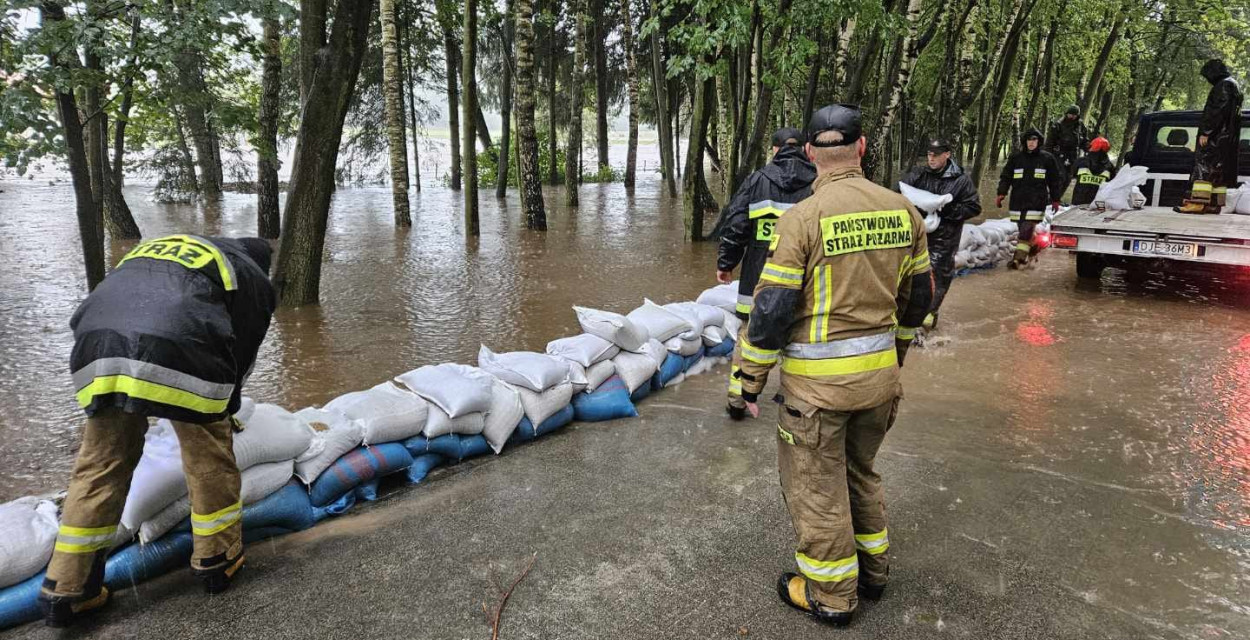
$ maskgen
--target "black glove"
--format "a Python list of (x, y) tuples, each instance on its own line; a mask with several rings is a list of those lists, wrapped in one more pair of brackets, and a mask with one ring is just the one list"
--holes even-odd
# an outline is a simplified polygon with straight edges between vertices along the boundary
[(908, 340), (896, 339), (895, 343), (898, 363), (900, 368), (903, 366), (907, 352), (913, 340)]

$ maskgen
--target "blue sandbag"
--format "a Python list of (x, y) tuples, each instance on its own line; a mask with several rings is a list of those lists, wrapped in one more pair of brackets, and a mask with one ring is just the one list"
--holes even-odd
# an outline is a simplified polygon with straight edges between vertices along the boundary
[(701, 346), (698, 351), (694, 355), (684, 357), (683, 372), (689, 371), (692, 366), (702, 360), (705, 354), (705, 348)]
[[(657, 373), (653, 378), (653, 392), (667, 385), (675, 378), (683, 372), (685, 364), (685, 359), (677, 354), (670, 352)], [(659, 384), (658, 387), (654, 384), (657, 380)]]
[(273, 527), (277, 527), (291, 531), (299, 531), (309, 528), (315, 524), (316, 520), (307, 490), (297, 480), (293, 480), (280, 490), (254, 503), (244, 507), (242, 513), (242, 525), (246, 536), (249, 530), (256, 530)]
[(185, 532), (171, 532), (146, 545), (135, 543), (124, 548), (109, 557), (106, 563), (104, 584), (111, 590), (124, 589), (179, 568), (188, 566), (193, 551), (192, 534)]
[(356, 503), (356, 494), (354, 490), (350, 490), (330, 504), (323, 507), (313, 507), (312, 509), (314, 520), (318, 522), (332, 516), (338, 516), (350, 510)]
[(532, 440), (536, 437), (535, 429), (528, 417), (523, 417), (517, 427), (510, 436), (506, 444), (522, 443)]
[(615, 374), (593, 391), (574, 394), (572, 404), (576, 420), (590, 422), (637, 416), (637, 411), (630, 399), (630, 394), (623, 380)]
[(437, 454), (451, 463), (455, 463), (485, 454), (490, 450), (489, 444), (483, 435), (472, 435), (447, 434), (431, 439), (427, 439), (423, 436), (415, 436), (404, 441), (403, 445), (413, 457), (427, 454)]
[(430, 453), (415, 455), (413, 463), (407, 470), (407, 478), (410, 483), (415, 484), (424, 480), (433, 469), (443, 464), (446, 459), (441, 455)]
[(24, 581), (0, 590), (0, 630), (24, 624), (39, 619), (41, 615), (36, 601), (46, 572), (41, 572)]
[(575, 411), (571, 403), (548, 418), (535, 429), (528, 417), (523, 418), (508, 442), (525, 442), (549, 433), (565, 426), (574, 419)]
[(376, 501), (378, 494), (378, 490), (380, 479), (374, 477), (374, 479), (361, 484), (354, 489), (354, 492), (358, 502), (369, 502)]
[(735, 341), (727, 338), (717, 345), (710, 347), (706, 347), (705, 352), (705, 357), (722, 357), (729, 356), (732, 354), (735, 347)]
[(630, 399), (635, 405), (650, 395), (653, 389), (661, 388), (659, 380), (659, 374), (657, 371), (648, 382), (642, 384), (631, 394)]
[(310, 488), (310, 501), (314, 507), (324, 506), (338, 499), (359, 485), (372, 479), (405, 469), (412, 464), (412, 454), (400, 443), (387, 443), (381, 445), (360, 447), (349, 452), (340, 458), (321, 474)]
[(462, 461), (483, 455), (491, 451), (489, 444), (483, 435), (478, 434), (470, 436), (462, 436), (460, 443), (461, 447), (460, 452), (460, 460)]

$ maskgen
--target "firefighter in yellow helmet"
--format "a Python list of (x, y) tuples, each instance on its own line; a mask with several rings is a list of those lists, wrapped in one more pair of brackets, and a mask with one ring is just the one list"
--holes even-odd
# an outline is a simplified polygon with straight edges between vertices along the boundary
[(880, 598), (887, 584), (889, 539), (881, 480), (873, 461), (893, 421), (901, 391), (899, 373), (909, 342), (929, 309), (933, 288), (922, 217), (903, 196), (865, 180), (859, 163), (867, 144), (861, 134), (860, 109), (849, 105), (830, 105), (812, 115), (806, 151), (818, 169), (811, 196), (793, 207), (780, 220), (754, 296), (754, 306), (742, 344), (741, 391), (750, 414), (759, 416), (758, 399), (774, 366), (781, 367), (778, 432), (779, 466), (783, 494), (799, 539), (795, 557), (799, 573), (783, 573), (777, 584), (778, 595), (787, 604), (830, 624), (849, 625), (859, 597)]

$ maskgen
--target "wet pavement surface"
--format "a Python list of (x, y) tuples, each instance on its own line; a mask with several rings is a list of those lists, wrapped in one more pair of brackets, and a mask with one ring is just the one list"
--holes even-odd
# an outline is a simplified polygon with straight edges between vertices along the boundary
[[(1239, 280), (1108, 271), (1100, 283), (1078, 283), (1069, 257), (1052, 251), (1030, 272), (979, 272), (956, 281), (942, 313), (941, 344), (910, 353), (904, 375), (907, 400), (880, 458), (891, 520), (892, 586), (881, 603), (867, 603), (846, 638), (1250, 638), (1250, 285)], [(486, 637), (499, 594), (537, 553), (534, 569), (511, 596), (501, 638), (815, 638), (834, 634), (779, 603), (773, 589), (778, 573), (792, 569), (793, 533), (777, 487), (772, 408), (757, 422), (733, 424), (721, 415), (724, 370), (644, 400), (640, 419), (572, 426), (551, 437), (435, 474), (433, 479), (311, 530), (252, 547), (240, 588), (208, 602), (185, 571), (116, 595), (116, 606), (84, 629), (84, 637), (433, 637)], [(501, 217), (484, 196), (482, 240), (464, 245), (453, 196), (426, 193), (411, 234), (392, 233), (386, 190), (341, 192), (337, 197), (321, 308), (282, 312), (249, 392), (292, 408), (321, 402), (428, 362), (471, 361), (483, 336), (493, 349), (535, 348), (575, 330), (572, 303), (626, 310), (651, 295), (658, 303), (691, 298), (709, 284), (714, 247), (682, 245), (678, 211), (642, 187), (631, 209), (617, 185), (584, 189), (582, 212), (556, 212), (546, 238), (520, 231), (515, 200)], [(55, 266), (77, 251), (66, 190), (22, 187), (0, 194), (0, 248), (10, 262), (0, 275), (0, 389), (12, 407), (0, 420), (0, 500), (60, 486), (72, 457), (77, 419), (65, 370), (69, 347), (67, 319), (79, 297), (80, 267)], [(139, 223), (151, 231), (247, 232), (254, 226), (251, 198), (241, 196), (222, 213), (144, 208)], [(47, 206), (41, 216), (13, 206), (15, 197)], [(50, 637), (50, 632), (28, 625), (8, 637)]]

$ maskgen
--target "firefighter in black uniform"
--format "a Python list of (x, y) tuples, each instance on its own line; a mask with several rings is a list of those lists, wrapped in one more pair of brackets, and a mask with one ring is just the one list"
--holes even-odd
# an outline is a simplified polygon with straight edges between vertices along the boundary
[(1086, 205), (1094, 202), (1098, 190), (1101, 186), (1116, 175), (1116, 168), (1109, 158), (1110, 143), (1106, 138), (1099, 136), (1090, 143), (1087, 155), (1077, 160), (1074, 166), (1075, 170), (1076, 185), (1073, 190), (1072, 205)]
[[(773, 136), (773, 158), (769, 164), (748, 176), (724, 210), (713, 234), (720, 237), (716, 279), (723, 284), (731, 283), (733, 270), (741, 264), (736, 312), (745, 323), (751, 311), (754, 291), (758, 282), (778, 220), (794, 204), (809, 196), (817, 172), (803, 150), (805, 138), (800, 130), (782, 127)], [(729, 401), (727, 410), (731, 418), (738, 420), (744, 419), (746, 407), (741, 397), (741, 381), (732, 375), (740, 368), (740, 353), (736, 347), (729, 384)]]
[(223, 592), (243, 563), (239, 472), (233, 451), (234, 414), (240, 407), (242, 385), (250, 372), (269, 326), (276, 298), (267, 275), (272, 251), (268, 243), (258, 238), (231, 239), (178, 235), (145, 242), (133, 249), (81, 304), (70, 321), (76, 341), (70, 359), (77, 401), (88, 416), (63, 511), (55, 549), (38, 598), (48, 626), (65, 627), (79, 614), (106, 605), (110, 594), (103, 585), (105, 560), (114, 543), (132, 475), (143, 451), (149, 417), (170, 419), (179, 442), (192, 508), (193, 553), (190, 565), (209, 593)]
[(1051, 123), (1046, 142), (1045, 150), (1054, 156), (1063, 173), (1062, 180), (1065, 190), (1072, 177), (1073, 167), (1079, 155), (1079, 151), (1087, 146), (1088, 138), (1088, 132), (1081, 118), (1081, 111), (1078, 105), (1072, 105), (1067, 110), (1064, 116)]
[(1230, 187), (1236, 188), (1238, 179), (1238, 161), (1243, 93), (1222, 60), (1211, 59), (1202, 67), (1201, 74), (1212, 85), (1200, 119), (1194, 167), (1191, 177), (1190, 197), (1176, 211), (1183, 213), (1218, 214), (1226, 204), (1227, 192)]
[(1036, 128), (1026, 131), (1022, 136), (1023, 148), (1012, 156), (1003, 166), (997, 190), (996, 206), (1001, 207), (1004, 200), (1010, 192), (1009, 211), (1010, 217), (1018, 223), (1019, 233), (1015, 255), (1008, 267), (1016, 269), (1026, 265), (1041, 249), (1033, 240), (1035, 227), (1044, 220), (1046, 207), (1051, 206), (1054, 211), (1058, 210), (1062, 193), (1066, 185), (1056, 159), (1049, 153), (1042, 150), (1042, 135)]

